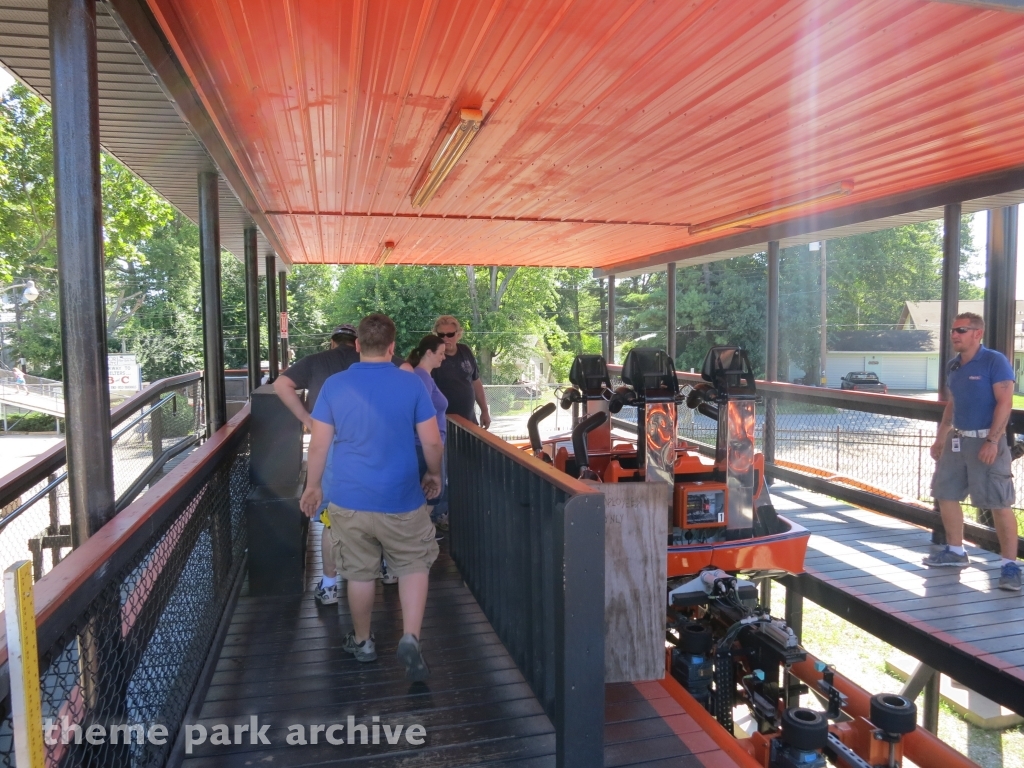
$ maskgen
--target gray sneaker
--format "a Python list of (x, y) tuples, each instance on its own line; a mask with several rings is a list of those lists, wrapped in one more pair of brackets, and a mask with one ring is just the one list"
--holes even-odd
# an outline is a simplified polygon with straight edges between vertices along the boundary
[(948, 545), (942, 551), (930, 555), (924, 558), (922, 562), (925, 566), (934, 567), (956, 567), (960, 568), (970, 566), (970, 561), (966, 553), (961, 555), (952, 551)]
[(429, 676), (429, 670), (422, 654), (420, 644), (417, 637), (411, 634), (405, 634), (399, 642), (397, 650), (398, 659), (405, 665), (407, 679), (413, 682), (425, 682)]
[(998, 585), (1000, 589), (1011, 591), (1021, 591), (1022, 583), (1022, 572), (1020, 567), (1016, 561), (1006, 563), (1002, 566)]
[(372, 633), (369, 638), (361, 643), (357, 643), (355, 639), (354, 632), (350, 632), (345, 638), (342, 648), (344, 652), (354, 655), (357, 661), (365, 663), (374, 661), (378, 658), (375, 649), (375, 639)]

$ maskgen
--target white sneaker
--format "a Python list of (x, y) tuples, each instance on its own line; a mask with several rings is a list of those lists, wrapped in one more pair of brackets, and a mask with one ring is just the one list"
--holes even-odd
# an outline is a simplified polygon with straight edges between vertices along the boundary
[(382, 584), (389, 585), (397, 584), (399, 580), (398, 576), (391, 574), (387, 568), (386, 562), (382, 559), (381, 564), (381, 578)]
[(336, 604), (338, 601), (338, 594), (337, 583), (328, 587), (323, 587), (323, 579), (321, 579), (314, 591), (314, 598), (322, 605)]

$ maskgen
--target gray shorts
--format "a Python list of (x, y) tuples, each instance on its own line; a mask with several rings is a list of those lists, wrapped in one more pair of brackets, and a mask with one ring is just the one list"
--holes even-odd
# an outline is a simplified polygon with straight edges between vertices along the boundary
[(985, 509), (999, 509), (1012, 507), (1015, 495), (1010, 465), (1011, 457), (1005, 438), (999, 440), (996, 461), (990, 466), (979, 461), (978, 454), (987, 439), (960, 437), (961, 451), (953, 453), (951, 446), (952, 432), (944, 445), (932, 482), (932, 496), (937, 500), (963, 501), (969, 493), (974, 506)]

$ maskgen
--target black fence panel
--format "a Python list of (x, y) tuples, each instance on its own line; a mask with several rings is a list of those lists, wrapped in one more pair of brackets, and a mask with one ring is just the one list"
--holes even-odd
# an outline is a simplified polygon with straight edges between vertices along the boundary
[(446, 452), (449, 478), (451, 551), (464, 580), (555, 725), (557, 765), (592, 768), (603, 764), (604, 690), (604, 496), (600, 492), (553, 469), (460, 418), (449, 418)]

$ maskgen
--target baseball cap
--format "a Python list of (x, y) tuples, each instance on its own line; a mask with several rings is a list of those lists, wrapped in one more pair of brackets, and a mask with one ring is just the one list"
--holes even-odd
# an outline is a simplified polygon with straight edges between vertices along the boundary
[(331, 334), (332, 338), (338, 335), (349, 335), (354, 338), (357, 337), (357, 329), (351, 324), (342, 324), (335, 327)]

